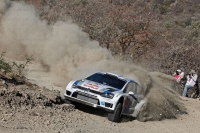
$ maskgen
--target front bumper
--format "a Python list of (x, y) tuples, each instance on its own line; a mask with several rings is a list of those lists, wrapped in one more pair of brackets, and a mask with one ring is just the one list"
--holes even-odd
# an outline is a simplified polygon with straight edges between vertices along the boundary
[(92, 107), (97, 108), (104, 110), (108, 112), (113, 112), (116, 105), (117, 104), (110, 99), (106, 98), (102, 98), (101, 96), (91, 93), (87, 93), (83, 91), (78, 90), (70, 91), (66, 90), (66, 91), (65, 95), (64, 93), (65, 99), (72, 101), (73, 101), (87, 105)]
[(87, 105), (92, 107), (97, 108), (104, 110), (108, 112), (113, 112), (113, 110), (106, 108), (103, 107), (97, 104), (89, 103), (91, 102), (84, 101), (80, 99), (72, 97), (65, 95), (64, 94), (65, 98), (66, 99), (72, 101), (73, 101)]

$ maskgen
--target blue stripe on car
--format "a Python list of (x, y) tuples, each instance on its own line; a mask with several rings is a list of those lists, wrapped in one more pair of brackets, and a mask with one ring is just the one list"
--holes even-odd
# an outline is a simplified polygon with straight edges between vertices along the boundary
[(79, 81), (75, 81), (74, 84), (77, 85)]

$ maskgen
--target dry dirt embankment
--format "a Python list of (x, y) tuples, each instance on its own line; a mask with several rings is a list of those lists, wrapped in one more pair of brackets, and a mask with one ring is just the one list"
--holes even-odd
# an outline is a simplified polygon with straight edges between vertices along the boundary
[[(36, 85), (32, 84), (28, 82), (21, 82), (8, 77), (3, 75), (1, 75), (0, 86), (0, 108), (1, 112), (0, 117), (1, 122), (0, 127), (11, 130), (20, 129), (20, 130), (24, 129), (31, 130), (44, 127), (44, 131), (47, 125), (55, 125), (48, 129), (54, 128), (59, 131), (59, 129), (67, 125), (62, 125), (66, 122), (68, 122), (67, 118), (65, 119), (61, 119), (63, 114), (64, 117), (66, 113), (71, 113), (69, 112), (75, 111), (74, 106), (70, 104), (70, 105), (63, 104), (63, 102), (60, 96), (60, 92), (58, 91), (52, 91), (46, 88), (41, 88)], [(62, 124), (57, 125), (58, 121), (62, 122), (60, 123)]]

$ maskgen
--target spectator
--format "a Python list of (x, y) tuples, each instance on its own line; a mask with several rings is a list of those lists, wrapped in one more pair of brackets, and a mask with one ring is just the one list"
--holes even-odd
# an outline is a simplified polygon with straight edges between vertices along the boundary
[(180, 74), (181, 70), (177, 69), (179, 70), (176, 70), (176, 71), (173, 75), (175, 79), (179, 84), (180, 80)]
[(195, 71), (193, 70), (191, 70), (189, 74), (188, 76), (187, 74), (187, 81), (184, 88), (182, 96), (185, 96), (185, 98), (188, 90), (188, 89), (192, 88), (192, 86), (193, 88), (196, 83), (197, 79), (197, 75)]
[(182, 67), (180, 70), (180, 79), (181, 81), (184, 77), (184, 69)]

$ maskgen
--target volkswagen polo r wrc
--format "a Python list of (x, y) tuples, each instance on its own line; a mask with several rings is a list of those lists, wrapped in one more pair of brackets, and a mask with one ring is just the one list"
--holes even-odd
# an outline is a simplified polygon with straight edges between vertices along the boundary
[(96, 108), (102, 109), (108, 112), (108, 119), (111, 121), (115, 122), (119, 122), (121, 115), (125, 115), (129, 116), (136, 117), (139, 111), (137, 107), (141, 106), (141, 102), (143, 102), (144, 104), (143, 98), (142, 89), (139, 84), (135, 81), (127, 78), (125, 78), (116, 74), (111, 73), (99, 72), (98, 72), (91, 75), (84, 79), (80, 80), (72, 81), (67, 85), (66, 90), (64, 94), (66, 100), (87, 105)]

